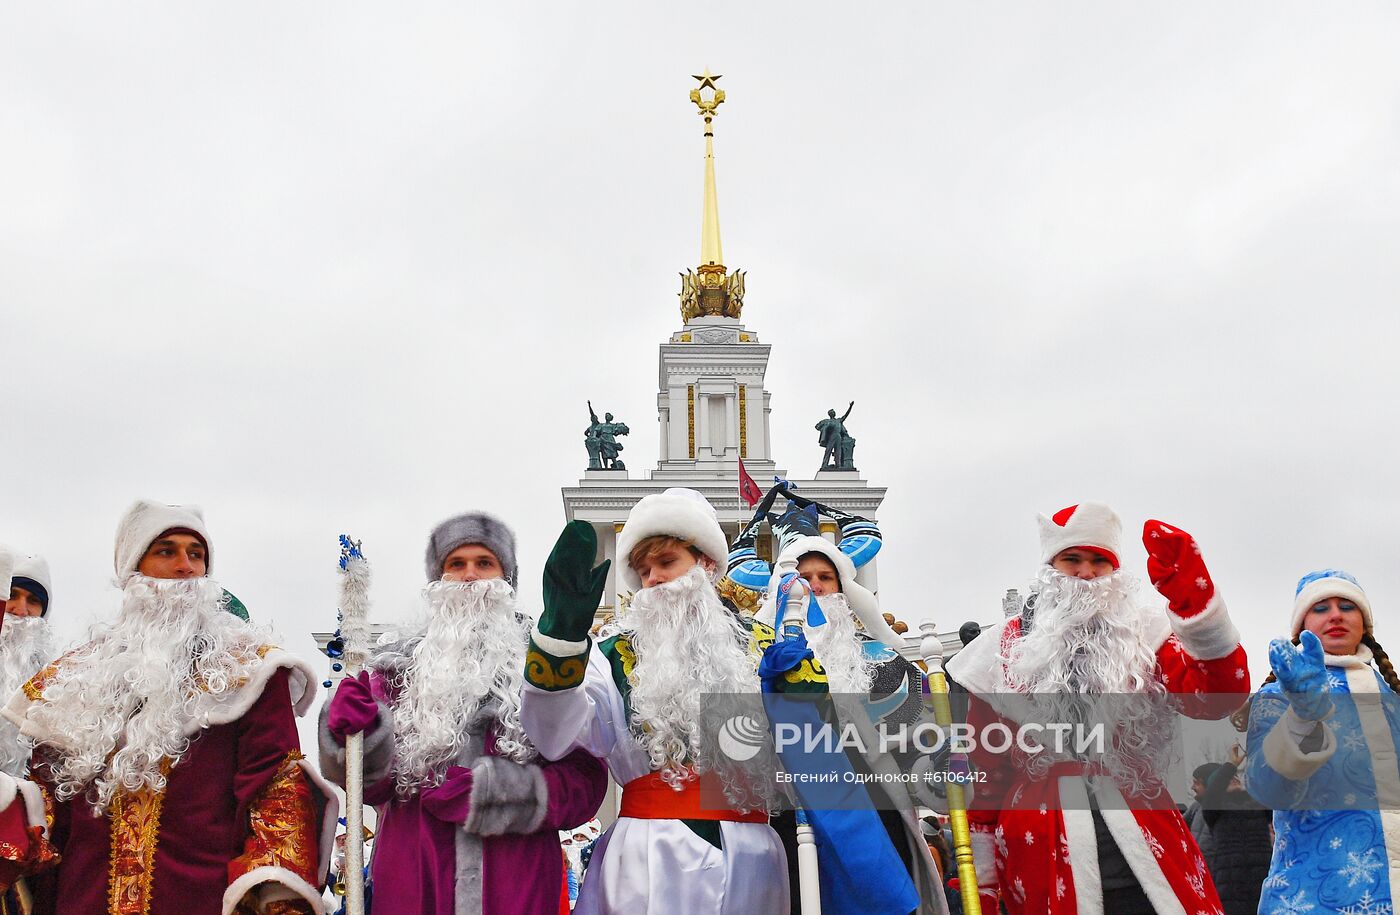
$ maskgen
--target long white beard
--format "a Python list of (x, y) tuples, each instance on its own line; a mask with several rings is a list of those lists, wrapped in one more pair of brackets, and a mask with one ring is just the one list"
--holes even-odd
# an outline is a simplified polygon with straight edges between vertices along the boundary
[(827, 674), (830, 692), (834, 694), (858, 694), (863, 696), (869, 693), (874, 675), (874, 666), (862, 649), (852, 612), (844, 595), (837, 593), (816, 598), (827, 620), (826, 625), (806, 630), (810, 646)]
[(435, 581), (423, 591), (429, 616), (408, 664), (391, 683), (399, 690), (395, 708), (395, 775), (397, 790), (406, 797), (426, 784), (439, 785), (468, 740), (468, 726), (482, 710), (496, 719), (496, 752), (524, 763), (536, 757), (520, 722), (520, 698), (529, 628), (517, 615), (513, 591), (503, 579), (470, 582)]
[(115, 622), (93, 624), (89, 642), (69, 654), (45, 687), (42, 700), (31, 705), (26, 716), (49, 736), (44, 742), (55, 750), (49, 756), (55, 791), (64, 800), (85, 792), (95, 812), (105, 811), (118, 790), (135, 791), (144, 788), (164, 790), (167, 770), (178, 763), (201, 726), (205, 702), (241, 688), (251, 666), (259, 663), (258, 648), (271, 642), (271, 636), (225, 611), (222, 587), (208, 579), (160, 580), (134, 574), (124, 586), (122, 607)]
[[(1011, 644), (1003, 657), (1011, 687), (1029, 694), (1041, 722), (1066, 722), (1091, 727), (1101, 724), (1111, 738), (1101, 762), (1120, 784), (1137, 794), (1152, 794), (1167, 771), (1175, 714), (1165, 686), (1157, 675), (1156, 648), (1145, 639), (1159, 610), (1139, 602), (1137, 579), (1121, 570), (1093, 580), (1076, 579), (1046, 565), (1030, 587), (1033, 601), (1029, 630)], [(1047, 770), (1053, 759), (1044, 752), (1031, 761), (1031, 770)]]
[(678, 790), (695, 773), (716, 772), (731, 801), (747, 806), (755, 784), (717, 745), (721, 727), (735, 712), (735, 702), (725, 701), (731, 696), (756, 696), (759, 692), (756, 661), (747, 651), (748, 633), (720, 601), (704, 569), (698, 565), (671, 582), (638, 591), (617, 625), (630, 639), (636, 662), (630, 677), (633, 733), (638, 735), (653, 770), (660, 770), (662, 780)]
[(1076, 579), (1045, 565), (1030, 589), (1034, 603), (1030, 629), (1011, 645), (1005, 660), (1012, 685), (1024, 691), (1105, 694), (1163, 690), (1154, 675), (1156, 660), (1154, 646), (1147, 645), (1144, 634), (1155, 611), (1138, 603), (1137, 580), (1121, 570), (1093, 580)]
[[(0, 631), (0, 702), (6, 701), (46, 664), (54, 658), (54, 641), (50, 625), (44, 617), (6, 616)], [(7, 719), (0, 719), (0, 771), (19, 776), (26, 770), (32, 746)]]

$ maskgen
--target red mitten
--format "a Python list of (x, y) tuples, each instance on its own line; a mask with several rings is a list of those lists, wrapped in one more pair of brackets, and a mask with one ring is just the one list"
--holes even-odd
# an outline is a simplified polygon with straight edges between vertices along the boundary
[(1213, 582), (1200, 554), (1199, 546), (1188, 533), (1158, 520), (1148, 520), (1144, 525), (1143, 542), (1148, 554), (1147, 567), (1149, 578), (1158, 591), (1168, 599), (1171, 611), (1181, 617), (1190, 618), (1204, 610), (1214, 594)]
[(345, 677), (340, 683), (330, 702), (327, 719), (328, 729), (337, 743), (343, 746), (347, 734), (363, 732), (368, 735), (378, 728), (378, 707), (373, 695), (369, 671), (361, 671), (356, 678)]
[[(1000, 901), (998, 892), (995, 887), (979, 887), (978, 896), (982, 915), (1000, 915)], [(960, 880), (956, 876), (947, 881), (947, 886), (956, 893), (961, 894)], [(965, 913), (965, 915), (976, 915), (976, 913)]]

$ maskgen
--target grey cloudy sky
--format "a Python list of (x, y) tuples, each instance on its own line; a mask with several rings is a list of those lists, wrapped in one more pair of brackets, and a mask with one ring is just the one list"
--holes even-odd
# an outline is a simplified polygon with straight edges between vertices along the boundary
[(702, 127), (686, 95), (703, 66), (725, 75), (716, 144), (726, 263), (749, 270), (745, 324), (774, 347), (768, 378), (778, 465), (806, 477), (821, 458), (811, 426), (829, 406), (856, 400), (857, 462), (871, 483), (888, 486), (880, 576), (885, 607), (911, 622), (996, 618), (1001, 592), (1030, 578), (1037, 555), (1034, 514), (1095, 497), (1120, 509), (1134, 543), (1144, 517), (1169, 519), (1196, 534), (1262, 677), (1266, 642), (1285, 627), (1297, 576), (1323, 564), (1352, 569), (1374, 598), (1380, 640), (1400, 643), (1387, 610), (1400, 600), (1395, 473), (1400, 212), (1400, 9), (1389, 3), (1023, 3), (413, 4), (253, 3), (12, 4), (0, 14), (0, 332), (4, 348), (0, 539), (50, 556), (59, 624), (67, 636), (112, 602), (110, 559), (114, 523), (135, 496), (203, 504), (213, 533), (216, 575), (309, 657), (308, 631), (334, 621), (336, 534), (362, 536), (377, 568), (376, 607), (389, 617), (415, 600), (427, 529), (466, 506), (498, 511), (520, 530), (524, 599), (537, 601), (539, 569), (563, 517), (559, 490), (584, 468), (585, 396), (633, 426), (626, 457), (634, 473), (656, 462), (656, 346), (678, 327), (677, 273), (698, 261)]

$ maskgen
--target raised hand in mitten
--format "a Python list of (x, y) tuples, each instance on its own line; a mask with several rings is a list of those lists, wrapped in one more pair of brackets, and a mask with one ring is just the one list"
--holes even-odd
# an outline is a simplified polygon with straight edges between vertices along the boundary
[(590, 523), (575, 520), (567, 524), (558, 539), (545, 565), (543, 580), (544, 610), (538, 622), (540, 633), (564, 641), (575, 642), (584, 640), (587, 636), (604, 590), (611, 561), (607, 559), (595, 567), (593, 561), (597, 551), (597, 536)]
[(1202, 612), (1216, 592), (1195, 540), (1186, 532), (1157, 520), (1149, 520), (1144, 525), (1143, 542), (1148, 554), (1147, 566), (1149, 579), (1159, 592), (1168, 599), (1170, 610), (1178, 616), (1188, 618)]
[(1317, 635), (1305, 630), (1300, 635), (1300, 643), (1296, 648), (1286, 639), (1275, 639), (1270, 643), (1269, 654), (1272, 670), (1295, 714), (1304, 721), (1318, 721), (1327, 717), (1333, 709), (1322, 645)]
[(347, 735), (355, 733), (372, 733), (378, 727), (378, 707), (370, 686), (370, 673), (362, 670), (356, 678), (347, 677), (341, 681), (331, 701), (327, 714), (327, 725), (332, 737), (343, 746)]

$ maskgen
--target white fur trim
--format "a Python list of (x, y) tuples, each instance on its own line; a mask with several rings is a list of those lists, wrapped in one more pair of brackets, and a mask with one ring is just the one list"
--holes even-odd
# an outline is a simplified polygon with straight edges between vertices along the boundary
[[(244, 715), (261, 696), (268, 681), (277, 671), (285, 668), (289, 671), (288, 686), (294, 712), (299, 717), (305, 714), (314, 702), (318, 685), (315, 673), (305, 661), (278, 648), (271, 648), (252, 668), (244, 683), (236, 690), (218, 697), (203, 696), (198, 715), (185, 727), (185, 736), (192, 736), (206, 728), (236, 721)], [(27, 711), (34, 701), (22, 690), (14, 695), (0, 713), (20, 729), (21, 734), (39, 743), (44, 743), (63, 749), (65, 745), (61, 735), (50, 734), (27, 717)]]
[(1108, 551), (1121, 561), (1121, 522), (1117, 514), (1106, 504), (1095, 502), (1081, 502), (1063, 527), (1055, 523), (1053, 518), (1038, 514), (1042, 563), (1049, 564), (1059, 552), (1075, 547), (1089, 546)]
[[(1100, 807), (1100, 813), (1112, 837), (1134, 874), (1157, 915), (1186, 915), (1185, 908), (1168, 881), (1159, 863), (1149, 847), (1135, 813), (1123, 804), (1123, 809)], [(1097, 792), (1101, 797), (1110, 790), (1115, 791), (1110, 778), (1096, 777), (1094, 783)]]
[(1077, 915), (1104, 915), (1102, 884), (1093, 819), (1090, 810), (1085, 782), (1083, 776), (1062, 776), (1057, 780), (1072, 880), (1074, 886)]
[(27, 779), (22, 779), (17, 781), (18, 792), (23, 800), (28, 825), (41, 825), (44, 838), (49, 838), (50, 831), (43, 793), (37, 784)]
[[(298, 898), (305, 900), (317, 912), (325, 912), (322, 895), (303, 879), (285, 868), (274, 866), (261, 866), (241, 876), (227, 887), (222, 899), (222, 915), (233, 915), (239, 903), (251, 892), (256, 892), (256, 911), (262, 911), (262, 902), (275, 899)], [(258, 889), (261, 884), (272, 884), (264, 889)], [(284, 890), (290, 890), (293, 895), (288, 895)]]
[(531, 638), (537, 646), (555, 657), (563, 659), (584, 655), (588, 652), (590, 643), (588, 639), (577, 641), (569, 641), (548, 636), (542, 633), (536, 624), (531, 633)]
[(1000, 657), (1000, 647), (1008, 621), (1004, 620), (982, 630), (980, 634), (945, 663), (945, 672), (971, 693), (988, 694), (1006, 689)]
[(339, 795), (307, 759), (303, 758), (297, 763), (307, 778), (312, 790), (320, 792), (325, 800), (325, 805), (319, 830), (318, 847), (317, 873), (322, 881), (326, 880), (331, 866), (334, 849), (334, 842), (339, 822), (340, 804)]
[(1389, 727), (1384, 710), (1384, 699), (1374, 671), (1368, 667), (1350, 666), (1345, 669), (1347, 684), (1353, 699), (1369, 754), (1377, 793), (1376, 798), (1388, 860), (1394, 862), (1400, 859), (1400, 772), (1394, 738)]
[(996, 845), (991, 828), (971, 828), (970, 833), (970, 842), (979, 888), (996, 888), (998, 884), (996, 864)]
[(1374, 630), (1372, 610), (1365, 592), (1357, 585), (1345, 579), (1334, 577), (1328, 577), (1312, 581), (1300, 591), (1295, 598), (1291, 622), (1291, 632), (1294, 637), (1301, 633), (1303, 617), (1311, 607), (1328, 598), (1335, 597), (1352, 600), (1362, 612), (1366, 631)]
[(851, 559), (834, 544), (819, 536), (804, 536), (791, 541), (781, 552), (774, 563), (765, 601), (754, 618), (773, 627), (776, 614), (776, 592), (782, 576), (796, 572), (799, 559), (809, 553), (817, 553), (827, 558), (837, 570), (843, 594), (854, 615), (860, 622), (868, 635), (889, 647), (900, 650), (907, 645), (890, 627), (883, 617), (876, 596), (857, 581), (857, 572)]
[(15, 558), (13, 551), (4, 544), (0, 544), (0, 586), (7, 598), (10, 590)]
[(628, 556), (637, 543), (652, 535), (666, 535), (692, 543), (719, 568), (723, 569), (728, 557), (728, 545), (714, 509), (701, 493), (691, 489), (671, 488), (663, 492), (646, 496), (632, 508), (622, 531), (618, 533), (616, 544), (618, 591), (634, 593), (642, 588), (640, 578), (627, 562)]
[(1290, 706), (1274, 725), (1263, 741), (1263, 751), (1266, 764), (1286, 780), (1297, 781), (1309, 778), (1331, 758), (1337, 749), (1337, 742), (1331, 728), (1323, 723), (1323, 741), (1321, 747), (1313, 752), (1304, 752), (1294, 734), (1300, 731), (1304, 720), (1299, 718)]
[(206, 574), (212, 569), (213, 546), (207, 530), (201, 509), (196, 506), (169, 505), (148, 500), (138, 500), (128, 510), (118, 524), (114, 554), (114, 569), (119, 583), (136, 570), (149, 545), (162, 533), (173, 528), (187, 528), (196, 532), (203, 538), (209, 554), (206, 558)]
[(1239, 632), (1231, 620), (1218, 589), (1202, 611), (1190, 617), (1181, 617), (1170, 610), (1166, 611), (1172, 628), (1188, 655), (1200, 661), (1215, 660), (1229, 656), (1240, 644)]
[(0, 812), (6, 810), (14, 800), (18, 792), (18, 786), (15, 778), (8, 773), (0, 771)]

